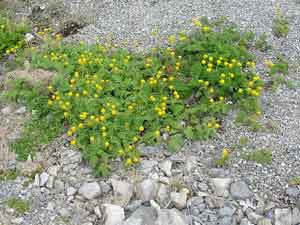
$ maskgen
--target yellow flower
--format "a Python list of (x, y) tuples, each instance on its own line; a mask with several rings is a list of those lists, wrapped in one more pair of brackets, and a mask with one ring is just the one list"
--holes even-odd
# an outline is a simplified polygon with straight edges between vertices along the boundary
[(70, 144), (72, 145), (76, 145), (76, 143), (77, 143), (75, 139), (71, 140)]
[(110, 143), (106, 141), (105, 144), (106, 149), (108, 146), (109, 148)]
[(79, 116), (81, 120), (83, 120), (87, 118), (88, 114), (87, 112), (82, 112)]
[(129, 157), (126, 161), (126, 165), (129, 166), (131, 166), (133, 163), (131, 159)]
[(199, 27), (203, 26), (202, 25), (202, 24), (198, 19), (194, 18), (192, 21), (194, 25), (194, 26)]
[(117, 113), (117, 111), (116, 110), (112, 110), (111, 112), (114, 117)]
[(208, 26), (204, 26), (203, 28), (203, 32), (209, 32), (210, 31), (210, 27)]
[(133, 141), (136, 142), (138, 141), (138, 137), (134, 136), (136, 137), (133, 137)]
[(160, 136), (160, 131), (158, 130), (155, 131), (155, 136), (158, 137)]
[(68, 136), (72, 136), (73, 134), (74, 133), (70, 130), (68, 130), (67, 133)]
[(219, 84), (222, 85), (226, 84), (225, 83), (225, 81), (226, 80), (223, 79), (219, 80)]
[(93, 136), (90, 137), (90, 142), (93, 143), (95, 142), (95, 137)]
[(143, 132), (144, 131), (144, 127), (142, 126), (140, 126), (139, 129), (140, 132)]
[(78, 127), (81, 129), (84, 127), (83, 123), (79, 123)]
[(222, 157), (223, 159), (228, 157), (229, 155), (229, 150), (225, 148), (224, 148), (222, 153)]

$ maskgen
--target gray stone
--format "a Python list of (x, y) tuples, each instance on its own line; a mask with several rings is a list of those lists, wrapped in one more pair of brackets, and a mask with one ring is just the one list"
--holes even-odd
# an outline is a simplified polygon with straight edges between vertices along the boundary
[(243, 218), (240, 223), (240, 225), (253, 225), (247, 218)]
[(56, 177), (58, 175), (59, 167), (60, 166), (53, 166), (49, 167), (47, 171), (49, 175)]
[(275, 210), (275, 225), (292, 225), (292, 216), (291, 209), (287, 208), (278, 208), (276, 209)]
[(73, 187), (68, 187), (66, 191), (67, 196), (72, 196), (76, 194), (77, 190)]
[(26, 112), (26, 108), (27, 107), (23, 106), (19, 108), (15, 111), (15, 113), (20, 115), (21, 114), (25, 114)]
[(116, 205), (108, 204), (104, 204), (102, 205), (103, 209), (103, 212), (105, 223), (103, 224), (108, 225), (118, 225), (122, 223), (125, 218), (124, 209), (121, 207)]
[(111, 179), (111, 182), (113, 187), (115, 204), (121, 205), (122, 206), (126, 206), (129, 202), (133, 194), (133, 192), (134, 188), (132, 184), (127, 182), (115, 180), (116, 179)]
[(125, 209), (127, 210), (125, 211), (133, 212), (142, 205), (143, 201), (141, 200), (136, 200), (132, 201), (129, 205), (127, 205)]
[(171, 192), (170, 197), (172, 202), (175, 206), (178, 209), (182, 209), (186, 207), (187, 197), (187, 196), (189, 192), (189, 190), (187, 189), (183, 189), (179, 192)]
[(237, 209), (233, 206), (232, 205), (232, 204), (227, 203), (220, 209), (219, 210), (219, 216), (223, 217), (227, 216), (232, 217), (236, 210)]
[(26, 43), (30, 43), (31, 42), (35, 39), (35, 36), (30, 33), (26, 33), (25, 38)]
[(297, 198), (300, 193), (300, 190), (296, 187), (289, 187), (286, 189), (286, 193), (289, 197), (293, 198)]
[(137, 186), (137, 195), (138, 199), (145, 201), (148, 201), (152, 199), (155, 199), (158, 189), (158, 185), (156, 181), (149, 179), (147, 179), (143, 181)]
[(186, 219), (181, 212), (176, 209), (163, 209), (158, 212), (158, 217), (156, 222), (155, 225), (188, 225), (188, 223)]
[(212, 187), (214, 191), (214, 192), (217, 196), (226, 197), (227, 197), (229, 193), (228, 190), (230, 184), (232, 180), (229, 178), (213, 178), (212, 180), (211, 178)]
[(140, 165), (140, 169), (142, 173), (147, 174), (148, 174), (152, 171), (153, 167), (157, 166), (158, 164), (158, 162), (154, 160), (142, 160)]
[(94, 212), (95, 214), (98, 218), (102, 218), (102, 215), (101, 210), (99, 206), (97, 206), (94, 208)]
[(47, 183), (49, 178), (49, 174), (48, 174), (45, 172), (44, 172), (40, 175), (40, 179), (39, 183), (41, 187), (46, 185), (46, 183)]
[(263, 220), (263, 216), (260, 215), (250, 210), (248, 210), (247, 212), (246, 210), (247, 217), (252, 223), (257, 224), (262, 218)]
[(100, 181), (100, 186), (103, 193), (106, 194), (110, 192), (111, 190), (110, 184), (109, 186), (106, 182), (102, 181)]
[(146, 207), (142, 206), (143, 207), (138, 208), (126, 221), (121, 224), (124, 225), (155, 225), (155, 221), (157, 216), (156, 210), (150, 207)]
[(218, 220), (218, 224), (221, 225), (236, 225), (236, 223), (235, 223), (233, 218), (229, 216), (224, 216), (226, 217), (223, 217)]
[(293, 208), (292, 211), (292, 225), (296, 225), (300, 223), (300, 210), (297, 208)]
[(64, 192), (65, 185), (64, 182), (58, 179), (57, 178), (54, 182), (54, 186), (56, 191), (60, 192)]
[(156, 200), (157, 200), (161, 207), (166, 208), (169, 204), (171, 202), (170, 197), (170, 190), (167, 185), (163, 184), (160, 184), (157, 194)]
[(238, 181), (231, 184), (230, 192), (232, 196), (236, 199), (245, 199), (249, 198), (253, 195), (251, 191), (249, 189), (247, 184), (243, 181)]
[(49, 176), (48, 180), (46, 184), (46, 187), (51, 189), (52, 188), (53, 188), (55, 178), (53, 176)]
[(168, 160), (166, 160), (162, 162), (159, 164), (160, 169), (163, 171), (166, 176), (170, 177), (172, 174), (171, 170), (172, 168), (172, 161)]
[(80, 188), (78, 192), (81, 195), (87, 199), (91, 200), (97, 197), (101, 194), (101, 189), (98, 183), (97, 182), (94, 182), (90, 183), (84, 183)]
[(13, 109), (11, 106), (7, 106), (1, 109), (1, 113), (5, 115), (8, 115), (12, 113)]

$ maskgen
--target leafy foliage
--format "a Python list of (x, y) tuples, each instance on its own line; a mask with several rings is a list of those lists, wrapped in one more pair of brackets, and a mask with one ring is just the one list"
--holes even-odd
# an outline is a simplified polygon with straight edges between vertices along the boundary
[(8, 206), (8, 207), (13, 209), (17, 211), (16, 212), (20, 214), (24, 214), (26, 212), (30, 210), (30, 205), (29, 201), (24, 200), (20, 198), (12, 198), (8, 199), (6, 203)]
[(261, 164), (268, 164), (272, 163), (272, 151), (268, 149), (259, 149), (261, 150), (256, 150), (250, 153), (244, 155), (243, 158), (246, 160), (250, 161), (254, 161)]
[[(76, 146), (81, 149), (85, 157), (96, 170), (97, 174), (102, 175), (108, 171), (109, 161), (118, 157), (123, 159), (127, 167), (139, 162), (139, 154), (137, 147), (140, 143), (151, 144), (166, 143), (170, 150), (175, 151), (183, 145), (185, 139), (206, 139), (214, 135), (217, 130), (221, 128), (221, 119), (234, 103), (247, 99), (257, 99), (262, 90), (262, 82), (255, 72), (254, 56), (250, 55), (243, 41), (245, 37), (235, 27), (226, 27), (217, 32), (207, 21), (203, 26), (201, 21), (193, 21), (198, 30), (190, 36), (183, 33), (169, 37), (169, 48), (155, 49), (145, 57), (122, 49), (117, 49), (109, 45), (86, 45), (82, 43), (78, 45), (66, 45), (57, 40), (49, 40), (40, 48), (32, 51), (31, 60), (34, 67), (58, 70), (60, 75), (55, 79), (42, 96), (42, 102), (30, 102), (31, 94), (24, 94), (29, 97), (26, 101), (36, 109), (38, 117), (44, 120), (33, 120), (32, 126), (44, 129), (57, 128), (60, 123), (68, 127), (67, 133), (70, 139), (70, 144)], [(23, 141), (18, 143), (26, 147), (26, 140), (31, 137), (24, 137)], [(49, 96), (46, 104), (44, 96)], [(49, 140), (43, 137), (43, 142)], [(22, 99), (24, 95), (17, 97)]]
[(0, 14), (0, 59), (5, 55), (14, 54), (25, 44), (24, 39), (25, 35), (28, 30), (28, 28), (25, 24), (21, 23), (19, 24), (12, 22), (5, 17)]

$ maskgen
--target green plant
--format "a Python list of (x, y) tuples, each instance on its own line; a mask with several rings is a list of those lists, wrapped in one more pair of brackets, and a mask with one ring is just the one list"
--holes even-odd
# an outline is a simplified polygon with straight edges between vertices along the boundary
[(268, 149), (259, 149), (261, 150), (256, 150), (245, 154), (241, 157), (243, 157), (243, 159), (250, 161), (254, 161), (260, 164), (271, 164), (272, 162), (272, 151)]
[(14, 80), (9, 82), (5, 85), (10, 87), (2, 93), (1, 98), (2, 100), (14, 102), (20, 104), (25, 104), (32, 113), (32, 117), (30, 121), (25, 122), (21, 138), (16, 140), (16, 142), (10, 144), (13, 149), (14, 149), (17, 154), (18, 159), (26, 160), (29, 154), (32, 154), (37, 151), (42, 144), (47, 144), (56, 137), (60, 133), (64, 130), (62, 122), (63, 118), (56, 114), (50, 111), (47, 105), (48, 99), (48, 92), (44, 90), (43, 86), (39, 84), (32, 86), (23, 80)]
[(300, 185), (300, 177), (296, 176), (294, 177), (293, 177), (289, 180), (289, 184), (297, 186), (298, 185)]
[(8, 19), (4, 16), (0, 14), (0, 59), (4, 57), (3, 56), (12, 54), (16, 54), (19, 49), (23, 47), (25, 43), (24, 38), (25, 40), (25, 35), (28, 30), (28, 27), (24, 24), (26, 23), (15, 23)]
[(256, 48), (264, 52), (269, 50), (271, 49), (271, 45), (269, 45), (267, 41), (267, 37), (268, 37), (266, 33), (262, 33), (264, 34), (260, 35), (258, 39), (256, 40), (255, 44), (255, 48)]
[(245, 136), (244, 136), (239, 139), (239, 143), (237, 143), (241, 146), (244, 146), (248, 144), (249, 142), (249, 138)]
[(16, 170), (8, 170), (6, 171), (0, 171), (0, 181), (15, 180), (18, 176), (18, 174)]
[(273, 22), (273, 28), (272, 26), (273, 34), (277, 37), (286, 37), (288, 35), (289, 31), (289, 23), (287, 19), (283, 16), (279, 9), (277, 9), (276, 15)]
[[(255, 71), (254, 57), (250, 54), (245, 46), (239, 44), (243, 36), (238, 30), (232, 27), (225, 27), (217, 32), (206, 22), (194, 21), (199, 30), (189, 37), (183, 33), (169, 37), (169, 47), (157, 49), (145, 56), (132, 53), (122, 49), (117, 49), (109, 45), (87, 45), (83, 43), (76, 45), (68, 45), (57, 40), (48, 39), (45, 33), (47, 42), (39, 48), (32, 51), (31, 60), (32, 67), (56, 70), (60, 73), (48, 88), (37, 95), (26, 93), (27, 89), (21, 88), (25, 93), (25, 97), (16, 93), (7, 95), (31, 105), (37, 116), (25, 130), (25, 136), (12, 146), (20, 150), (20, 154), (25, 156), (29, 151), (20, 149), (36, 150), (34, 146), (40, 143), (32, 129), (46, 133), (54, 127), (52, 138), (63, 125), (68, 127), (67, 135), (70, 139), (70, 144), (75, 146), (82, 150), (84, 156), (96, 170), (96, 174), (103, 175), (109, 170), (109, 161), (116, 158), (122, 158), (127, 167), (139, 162), (139, 153), (136, 147), (142, 143), (153, 145), (166, 143), (169, 148), (174, 151), (181, 148), (185, 139), (206, 139), (214, 135), (221, 126), (221, 119), (232, 106), (228, 102), (234, 103), (250, 99), (248, 108), (253, 104), (262, 91), (262, 81)], [(43, 138), (43, 143), (51, 139)], [(34, 95), (36, 100), (30, 101)], [(46, 103), (46, 96), (50, 96)]]
[(223, 149), (221, 157), (216, 161), (216, 166), (221, 167), (227, 166), (229, 162), (229, 150), (227, 149)]
[(30, 210), (30, 202), (26, 200), (24, 200), (20, 198), (11, 198), (7, 200), (6, 203), (8, 207), (13, 209), (17, 211), (16, 212), (20, 214), (24, 214), (26, 212)]

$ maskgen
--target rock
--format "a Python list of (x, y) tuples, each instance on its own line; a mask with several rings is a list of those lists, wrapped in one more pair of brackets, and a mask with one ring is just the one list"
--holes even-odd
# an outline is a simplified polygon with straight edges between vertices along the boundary
[(296, 225), (300, 223), (300, 210), (297, 208), (293, 208), (292, 211), (292, 225)]
[(223, 225), (236, 225), (236, 223), (233, 218), (229, 216), (224, 216), (226, 217), (223, 217), (218, 220), (218, 224)]
[(150, 200), (149, 203), (150, 201), (150, 206), (156, 210), (157, 211), (159, 211), (161, 208), (159, 204), (154, 200)]
[(272, 225), (272, 221), (270, 219), (264, 218), (260, 220), (259, 221), (257, 225)]
[(99, 206), (97, 206), (94, 208), (94, 212), (95, 214), (98, 218), (102, 218), (102, 215), (101, 210)]
[(225, 202), (224, 208), (223, 206), (220, 210), (219, 208), (219, 216), (222, 217), (229, 216), (227, 217), (232, 217), (234, 214), (236, 210), (236, 209), (231, 203), (227, 202), (226, 204)]
[(193, 216), (197, 216), (203, 212), (206, 208), (207, 207), (204, 201), (204, 198), (202, 197), (192, 197), (192, 198), (188, 200), (187, 205), (187, 207), (190, 211), (191, 209), (191, 213)]
[(42, 168), (41, 164), (38, 162), (33, 161), (29, 160), (28, 160), (24, 162), (18, 161), (17, 164), (17, 169), (20, 174), (26, 176), (31, 176), (36, 173), (36, 172), (41, 170)]
[(177, 192), (171, 192), (170, 197), (173, 204), (174, 202), (175, 207), (178, 209), (182, 209), (186, 207), (187, 197), (187, 196), (189, 192), (189, 190), (187, 189), (182, 189), (179, 193)]
[(207, 196), (205, 201), (206, 201), (207, 204), (210, 209), (222, 208), (224, 205), (224, 198), (220, 197), (212, 196)]
[(108, 204), (103, 204), (102, 207), (103, 207), (103, 211), (105, 223), (103, 224), (108, 225), (118, 225), (122, 223), (125, 218), (124, 209), (121, 207), (116, 205)]
[(59, 167), (60, 166), (53, 166), (49, 167), (47, 171), (49, 175), (56, 177), (58, 175)]
[(229, 193), (228, 192), (228, 188), (232, 180), (229, 178), (213, 178), (212, 180), (211, 178), (212, 187), (214, 191), (214, 193), (218, 196), (223, 197), (227, 197)]
[(162, 162), (159, 164), (160, 169), (163, 171), (166, 176), (170, 177), (172, 174), (171, 170), (172, 166), (172, 161), (168, 160), (166, 160)]
[(156, 199), (162, 208), (167, 208), (171, 201), (170, 198), (170, 190), (167, 185), (163, 184), (160, 184), (160, 186), (158, 190)]
[(12, 219), (11, 223), (12, 222), (14, 224), (19, 224), (23, 223), (24, 219), (23, 217), (19, 217), (19, 218)]
[(35, 175), (35, 176), (33, 185), (37, 187), (41, 186), (40, 185), (40, 179), (38, 174)]
[(46, 187), (50, 189), (53, 188), (55, 178), (53, 176), (49, 176), (48, 180), (46, 184)]
[(157, 216), (156, 210), (150, 207), (145, 207), (143, 206), (139, 208), (125, 221), (120, 225), (155, 225), (155, 221)]
[(1, 112), (2, 114), (7, 115), (11, 114), (13, 111), (13, 107), (9, 106), (7, 106), (3, 108), (2, 107)]
[(111, 179), (112, 187), (113, 185), (114, 197), (115, 203), (121, 206), (126, 206), (129, 202), (133, 194), (133, 192), (134, 188), (132, 184), (122, 181), (114, 180), (116, 179)]
[(66, 191), (67, 196), (72, 196), (76, 194), (77, 190), (73, 187), (68, 187)]
[(90, 183), (84, 183), (80, 188), (78, 192), (81, 195), (87, 199), (91, 200), (97, 197), (101, 194), (101, 189), (98, 183), (97, 182), (94, 182)]
[(125, 210), (131, 212), (131, 213), (138, 209), (142, 204), (144, 202), (141, 200), (136, 200), (132, 201), (129, 205), (126, 206)]
[(158, 217), (156, 222), (155, 225), (188, 225), (188, 223), (186, 219), (182, 214), (181, 212), (176, 209), (163, 209), (158, 212)]
[(275, 210), (275, 225), (292, 225), (292, 218), (291, 209), (287, 208), (281, 208), (283, 209), (278, 208), (276, 209)]
[(27, 43), (31, 43), (35, 38), (35, 36), (34, 35), (30, 33), (26, 33), (25, 36), (25, 42)]
[(296, 187), (289, 187), (286, 189), (286, 193), (289, 197), (293, 198), (297, 198), (300, 192), (300, 190)]
[(80, 163), (82, 160), (82, 156), (80, 152), (79, 151), (71, 150), (67, 150), (63, 152), (62, 153), (61, 157), (62, 159), (62, 163), (63, 165), (67, 165), (71, 164)]
[(54, 211), (55, 207), (56, 207), (54, 202), (50, 201), (52, 202), (48, 202), (47, 209), (47, 210), (52, 211)]
[[(23, 69), (25, 70), (17, 69), (16, 70), (8, 72), (5, 76), (5, 83), (10, 80), (14, 80), (21, 79), (27, 82), (28, 84), (33, 86), (34, 85), (38, 82), (38, 83), (42, 83), (44, 85), (48, 85), (52, 79), (56, 76), (56, 73), (54, 72), (41, 69), (29, 70)], [(10, 89), (9, 84), (8, 86), (4, 88)], [(23, 108), (20, 112), (24, 113), (24, 109)]]
[(155, 146), (139, 146), (138, 149), (141, 155), (148, 156), (153, 156), (153, 155), (155, 156), (162, 152), (162, 148)]
[(56, 179), (54, 183), (55, 190), (58, 192), (64, 192), (65, 187), (64, 182), (60, 181), (62, 180)]
[(41, 187), (46, 185), (46, 183), (47, 183), (49, 178), (49, 174), (48, 174), (45, 172), (43, 172), (40, 176), (40, 182), (39, 183)]
[(197, 157), (191, 156), (187, 158), (185, 162), (184, 170), (184, 174), (191, 174), (195, 167), (196, 169), (197, 165)]
[(157, 166), (158, 164), (158, 162), (154, 160), (142, 160), (140, 165), (140, 169), (142, 173), (147, 174), (148, 174), (152, 171), (153, 167)]
[(152, 199), (155, 199), (158, 189), (158, 185), (156, 181), (149, 179), (147, 179), (145, 180), (137, 186), (137, 195), (138, 199), (140, 199), (144, 201), (148, 201)]
[(247, 218), (243, 218), (240, 223), (240, 225), (253, 225)]
[(27, 113), (26, 112), (26, 108), (27, 107), (23, 106), (19, 108), (14, 112), (19, 115)]
[(111, 190), (110, 184), (109, 186), (106, 182), (102, 181), (100, 181), (100, 185), (102, 192), (102, 193), (106, 194), (110, 192)]
[(249, 220), (251, 222), (255, 224), (257, 224), (260, 220), (264, 218), (264, 217), (250, 210), (248, 210), (246, 211), (247, 217)]
[(243, 181), (239, 181), (231, 184), (230, 192), (233, 197), (233, 198), (238, 199), (245, 199), (249, 198), (253, 195), (251, 191), (249, 189), (247, 184)]

